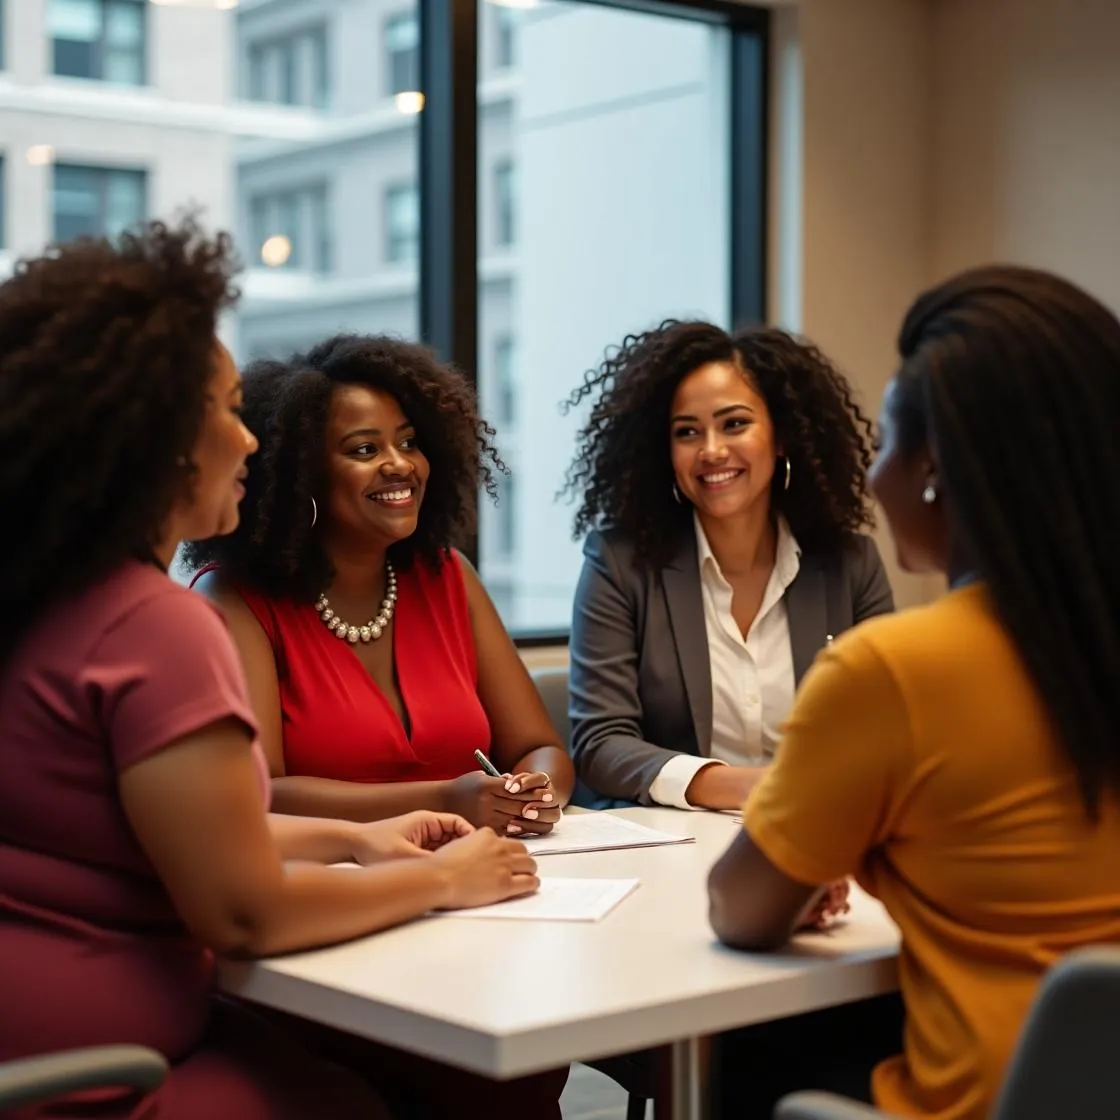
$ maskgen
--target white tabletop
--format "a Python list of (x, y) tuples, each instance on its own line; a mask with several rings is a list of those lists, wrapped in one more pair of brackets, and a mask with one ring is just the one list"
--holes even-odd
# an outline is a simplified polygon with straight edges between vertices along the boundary
[(262, 962), (222, 964), (223, 989), (244, 998), (493, 1077), (508, 1078), (569, 1063), (774, 1019), (895, 990), (898, 933), (877, 902), (855, 890), (852, 911), (841, 926), (825, 933), (801, 935), (781, 954), (742, 954), (718, 945), (707, 922), (706, 875), (740, 826), (732, 817), (667, 809), (634, 809), (622, 814), (667, 832), (696, 835), (696, 844), (542, 857), (538, 865), (543, 876), (640, 878), (642, 886), (599, 923), (560, 923), (442, 918), (426, 920), (340, 946)]

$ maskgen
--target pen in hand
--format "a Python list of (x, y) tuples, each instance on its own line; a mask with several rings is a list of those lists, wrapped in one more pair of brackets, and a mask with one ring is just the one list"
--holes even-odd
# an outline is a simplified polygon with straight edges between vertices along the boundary
[(483, 772), (492, 777), (502, 778), (504, 776), (497, 769), (486, 755), (480, 750), (473, 751), (475, 759)]

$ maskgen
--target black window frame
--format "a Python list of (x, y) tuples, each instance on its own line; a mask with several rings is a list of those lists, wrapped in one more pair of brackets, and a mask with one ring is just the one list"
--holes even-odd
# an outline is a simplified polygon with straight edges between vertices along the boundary
[[(479, 6), (486, 0), (416, 0), (419, 23), (420, 87), (425, 99), (420, 119), (419, 199), (420, 205), (419, 316), (421, 338), (477, 385), (479, 285), (478, 274), (478, 154)], [(767, 292), (767, 217), (770, 12), (731, 0), (569, 0), (726, 27), (730, 34), (729, 128), (730, 176), (730, 304), (732, 321), (738, 326), (765, 321)], [(568, 630), (514, 633), (520, 648), (568, 644)], [(478, 542), (474, 540), (463, 550), (473, 564), (478, 564)]]

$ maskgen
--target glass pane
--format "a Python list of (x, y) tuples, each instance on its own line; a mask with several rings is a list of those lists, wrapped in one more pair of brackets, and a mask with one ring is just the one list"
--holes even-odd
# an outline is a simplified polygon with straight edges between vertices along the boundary
[(392, 95), (419, 90), (419, 28), (417, 18), (410, 13), (389, 19), (384, 26), (384, 38), (388, 80), (384, 88)]
[(146, 176), (143, 172), (115, 170), (105, 174), (105, 233), (112, 236), (146, 218)]
[(386, 238), (386, 253), (388, 260), (395, 263), (416, 261), (419, 250), (419, 198), (417, 186), (410, 184), (391, 187), (387, 192), (385, 204)]
[(78, 42), (92, 43), (100, 38), (102, 27), (102, 9), (100, 0), (50, 0), (47, 16), (48, 33), (52, 38)]
[(143, 37), (144, 7), (135, 0), (123, 0), (123, 2), (112, 3), (106, 8), (105, 27), (105, 41), (109, 46), (137, 48), (142, 47)]
[(104, 54), (103, 77), (105, 81), (134, 85), (143, 84), (144, 78), (142, 55), (136, 50), (130, 48), (120, 49), (105, 48)]
[(53, 169), (52, 207), (53, 211), (53, 238), (62, 242), (81, 236), (95, 236), (102, 233), (101, 189), (98, 173), (93, 169), (58, 164)]
[(52, 51), (52, 71), (54, 75), (67, 77), (90, 78), (97, 78), (97, 43), (85, 41), (75, 41), (56, 38), (53, 42)]
[[(232, 168), (236, 182), (236, 218), (224, 219), (238, 228), (247, 265), (232, 347), (239, 358), (289, 355), (339, 331), (388, 332), (415, 338), (418, 328), (416, 278), (388, 258), (384, 206), (390, 187), (415, 183), (418, 176), (418, 117), (410, 113), (379, 114), (389, 82), (387, 53), (377, 39), (384, 33), (386, 16), (406, 16), (416, 42), (415, 7), (407, 0), (362, 0), (326, 5), (317, 0), (289, 0), (284, 4), (239, 4), (229, 22), (237, 39), (230, 46), (241, 67), (261, 56), (259, 79), (233, 84), (263, 101), (297, 102), (300, 121), (314, 113), (309, 131), (300, 123), (298, 140), (248, 136), (231, 145), (220, 134), (213, 137), (215, 175)], [(410, 237), (418, 237), (418, 208), (414, 203)], [(212, 190), (216, 199), (222, 198), (220, 180), (215, 177)], [(281, 206), (282, 196), (296, 200)]]
[[(480, 42), (501, 43), (500, 21), (511, 21), (510, 53), (519, 81), (509, 82), (498, 51), (481, 70), (479, 100), (480, 391), (484, 412), (500, 429), (499, 446), (517, 481), (506, 510), (483, 502), (479, 560), (486, 584), (509, 589), (501, 608), (511, 630), (568, 629), (581, 545), (571, 539), (572, 508), (556, 501), (580, 416), (561, 417), (558, 405), (610, 346), (668, 316), (699, 316), (729, 326), (729, 32), (721, 27), (590, 4), (562, 2), (526, 7), (511, 18), (494, 2), (480, 4)], [(507, 353), (500, 341), (517, 340)]]

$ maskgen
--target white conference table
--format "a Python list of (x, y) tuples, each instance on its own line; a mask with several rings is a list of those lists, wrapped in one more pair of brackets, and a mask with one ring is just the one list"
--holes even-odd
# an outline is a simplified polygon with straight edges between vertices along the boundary
[(729, 816), (664, 809), (630, 809), (620, 814), (666, 832), (696, 836), (696, 843), (616, 851), (539, 857), (541, 876), (641, 879), (640, 887), (599, 923), (432, 918), (339, 946), (257, 962), (223, 962), (219, 976), (223, 989), (242, 998), (495, 1078), (506, 1079), (586, 1060), (668, 1043), (673, 1044), (674, 1120), (701, 1120), (705, 1109), (701, 1041), (722, 1030), (778, 1019), (896, 990), (898, 933), (878, 903), (854, 888), (851, 913), (834, 930), (798, 936), (784, 952), (746, 955), (718, 945), (707, 922), (706, 874), (741, 825)]

